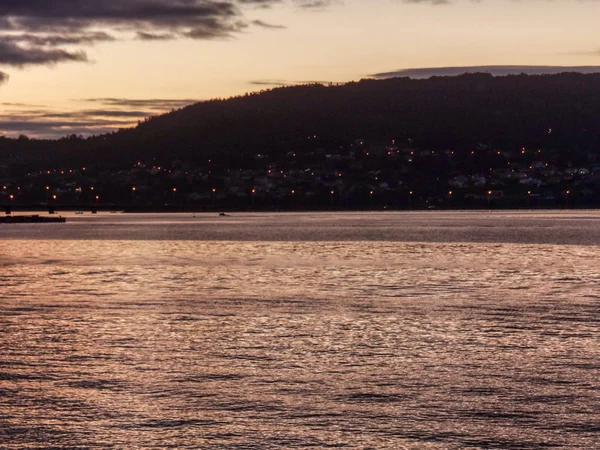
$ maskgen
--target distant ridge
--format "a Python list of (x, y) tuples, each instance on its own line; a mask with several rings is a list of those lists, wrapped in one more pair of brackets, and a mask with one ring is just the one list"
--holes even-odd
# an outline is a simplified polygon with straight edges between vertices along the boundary
[(600, 73), (600, 66), (540, 66), (518, 65), (492, 65), (488, 66), (439, 67), (435, 68), (415, 68), (403, 69), (395, 71), (378, 73), (369, 76), (378, 79), (384, 79), (396, 77), (407, 77), (417, 79), (424, 79), (436, 76), (457, 76), (469, 73), (486, 73), (495, 76), (501, 76), (525, 74), (530, 75), (551, 75), (565, 73), (574, 73), (589, 74)]

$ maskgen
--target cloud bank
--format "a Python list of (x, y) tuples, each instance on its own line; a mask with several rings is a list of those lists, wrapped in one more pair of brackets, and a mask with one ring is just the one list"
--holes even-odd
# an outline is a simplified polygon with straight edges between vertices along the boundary
[(403, 69), (395, 71), (378, 73), (369, 75), (370, 78), (384, 79), (398, 77), (407, 77), (417, 79), (425, 79), (434, 76), (456, 76), (468, 73), (488, 73), (494, 76), (500, 76), (524, 74), (533, 75), (556, 74), (568, 72), (575, 72), (587, 74), (594, 73), (600, 73), (600, 66), (509, 66), (480, 66), (458, 67), (420, 68)]
[(116, 98), (93, 98), (80, 100), (85, 106), (79, 110), (69, 111), (56, 111), (43, 106), (11, 103), (0, 103), (0, 133), (14, 137), (18, 134), (26, 134), (32, 137), (57, 138), (72, 134), (83, 135), (101, 134), (113, 131), (120, 128), (135, 126), (137, 122), (151, 116), (157, 115), (195, 103), (194, 99), (138, 99)]

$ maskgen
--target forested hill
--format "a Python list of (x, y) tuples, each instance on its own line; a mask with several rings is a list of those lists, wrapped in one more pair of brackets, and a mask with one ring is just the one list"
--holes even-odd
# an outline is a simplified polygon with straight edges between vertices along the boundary
[(301, 151), (308, 146), (307, 136), (319, 136), (319, 146), (338, 146), (359, 139), (384, 142), (393, 139), (398, 143), (409, 142), (415, 147), (452, 148), (458, 151), (480, 144), (509, 148), (531, 146), (586, 152), (600, 150), (600, 74), (585, 75), (572, 73), (558, 75), (493, 77), (487, 74), (471, 74), (454, 77), (435, 77), (425, 80), (402, 78), (383, 80), (367, 80), (334, 86), (312, 85), (284, 87), (228, 99), (201, 102), (167, 114), (145, 120), (135, 128), (86, 139), (64, 139), (56, 141), (2, 139), (0, 152), (25, 152), (38, 157), (113, 160), (129, 161), (136, 158), (164, 158), (198, 161), (211, 157), (230, 157), (235, 158), (262, 153)]

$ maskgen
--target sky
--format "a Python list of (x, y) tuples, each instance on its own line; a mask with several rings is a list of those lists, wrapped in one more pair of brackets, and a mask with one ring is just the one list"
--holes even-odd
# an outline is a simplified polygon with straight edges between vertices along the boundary
[(313, 82), (340, 83), (367, 78), (385, 78), (395, 76), (427, 77), (433, 74), (454, 74), (466, 71), (487, 71), (496, 75), (525, 72), (548, 73), (575, 70), (586, 72), (600, 71), (600, 0), (0, 0), (0, 135), (56, 138), (71, 134), (97, 134), (136, 124), (138, 120), (202, 100), (227, 97), (284, 85)]

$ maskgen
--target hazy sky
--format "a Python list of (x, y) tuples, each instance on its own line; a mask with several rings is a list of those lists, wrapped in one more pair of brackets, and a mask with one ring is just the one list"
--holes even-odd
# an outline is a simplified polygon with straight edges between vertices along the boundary
[(140, 118), (199, 100), (229, 96), (280, 85), (309, 82), (343, 82), (406, 69), (469, 66), (591, 66), (600, 65), (600, 0), (206, 0), (0, 0), (0, 131), (10, 135), (59, 136), (64, 134), (98, 132), (133, 123)]

